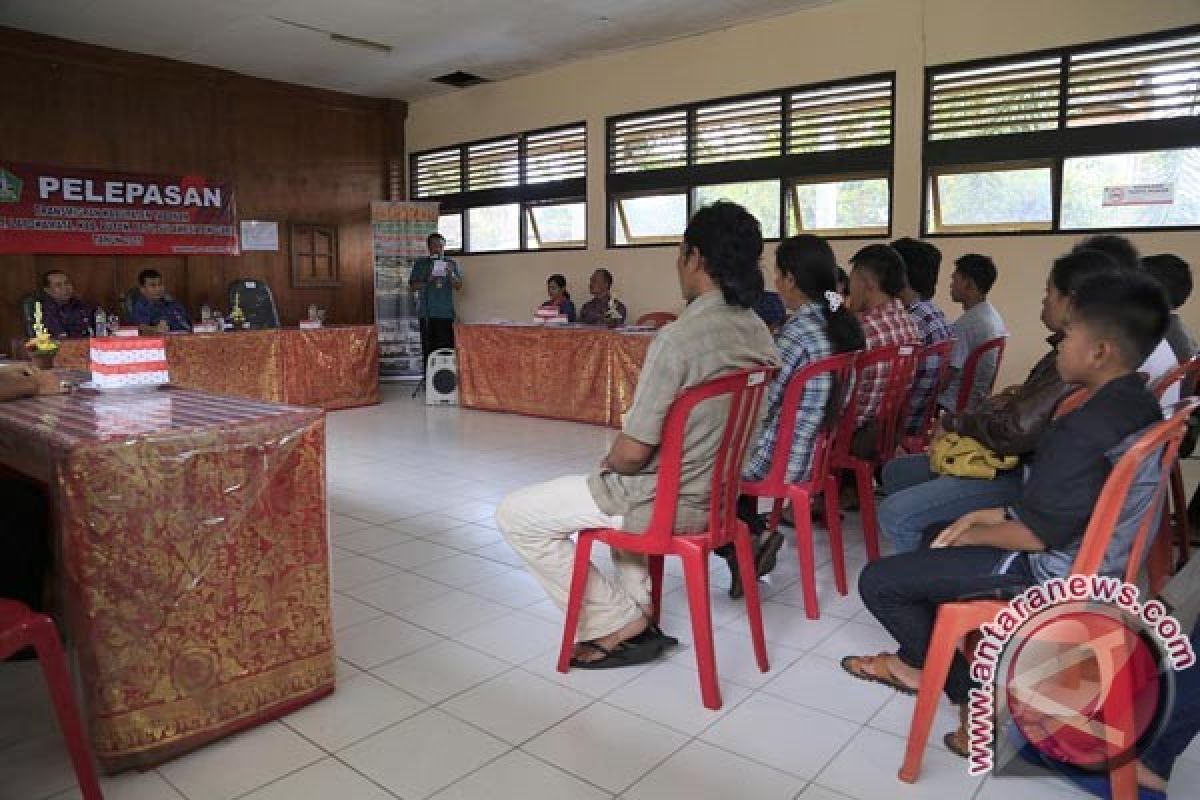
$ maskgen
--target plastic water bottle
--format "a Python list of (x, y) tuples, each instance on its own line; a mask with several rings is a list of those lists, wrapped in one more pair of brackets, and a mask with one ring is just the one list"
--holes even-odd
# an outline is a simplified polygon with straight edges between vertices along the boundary
[(108, 318), (106, 312), (102, 309), (98, 309), (95, 313), (94, 326), (94, 336), (99, 337), (105, 337), (109, 335), (108, 326)]
[(201, 307), (201, 322), (209, 322), (212, 318), (212, 310), (209, 305), (206, 304)]

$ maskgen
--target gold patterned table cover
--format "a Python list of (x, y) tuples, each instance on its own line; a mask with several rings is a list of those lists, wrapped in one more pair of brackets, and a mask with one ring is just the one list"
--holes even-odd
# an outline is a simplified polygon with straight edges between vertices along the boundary
[[(182, 334), (166, 336), (167, 354), (172, 385), (233, 396), (333, 410), (375, 404), (380, 401), (378, 373), (378, 334), (375, 326), (332, 326), (314, 330), (286, 329), (243, 331), (214, 334)], [(90, 349), (87, 339), (63, 340), (55, 365), (64, 368), (88, 369)]]
[(333, 691), (335, 670), (326, 528), (324, 412), (165, 388), (158, 390), (99, 393), (92, 391), (0, 403), (0, 463), (47, 483), (55, 510), (60, 598), (78, 665), (87, 728), (100, 766), (107, 772), (151, 766), (232, 732), (272, 719)]
[(525, 325), (459, 325), (455, 326), (460, 402), (462, 407), (509, 412), (620, 428), (623, 415), (628, 411), (653, 333), (588, 327), (549, 327)]

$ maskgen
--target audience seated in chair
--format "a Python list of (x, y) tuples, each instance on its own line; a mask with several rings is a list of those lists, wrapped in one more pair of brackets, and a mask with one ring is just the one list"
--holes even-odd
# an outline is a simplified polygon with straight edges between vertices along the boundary
[(1142, 258), (1143, 267), (1163, 288), (1172, 311), (1166, 338), (1179, 363), (1185, 362), (1197, 353), (1198, 347), (1196, 338), (1183, 322), (1177, 312), (1187, 301), (1193, 289), (1193, 279), (1187, 262), (1173, 254), (1160, 254)]
[[(1007, 334), (1003, 320), (986, 297), (997, 279), (997, 268), (990, 257), (977, 254), (968, 254), (958, 258), (950, 284), (952, 300), (962, 305), (964, 312), (953, 324), (953, 335), (956, 340), (950, 363), (951, 375), (946, 388), (939, 399), (939, 404), (945, 409), (957, 409), (962, 371), (971, 353), (988, 341)], [(996, 352), (984, 353), (976, 370), (967, 408), (973, 408), (988, 396), (999, 365)]]
[[(1056, 260), (1050, 272), (1042, 302), (1041, 321), (1052, 332), (1047, 341), (1051, 349), (1032, 369), (1024, 383), (1008, 388), (985, 401), (972, 411), (944, 414), (935, 428), (934, 439), (947, 432), (969, 437), (999, 456), (1029, 458), (1045, 431), (1058, 403), (1073, 388), (1062, 380), (1057, 367), (1058, 350), (1070, 308), (1071, 295), (1086, 278), (1102, 274), (1117, 274), (1118, 264), (1102, 251), (1076, 250)], [(927, 454), (920, 454), (895, 458), (883, 468), (883, 490), (886, 496), (879, 508), (879, 522), (883, 536), (898, 554), (918, 548), (924, 532), (932, 526), (947, 524), (965, 514), (983, 508), (1006, 506), (1016, 498), (1020, 489), (1020, 469), (999, 473), (991, 481), (933, 474)]]
[[(719, 202), (696, 211), (685, 231), (675, 264), (687, 308), (676, 322), (662, 331), (651, 343), (624, 427), (597, 470), (588, 475), (567, 476), (510, 493), (497, 509), (496, 522), (503, 535), (560, 608), (565, 608), (571, 584), (575, 549), (572, 535), (583, 528), (647, 529), (658, 478), (657, 449), (667, 411), (680, 391), (738, 369), (778, 363), (778, 352), (768, 331), (751, 309), (764, 287), (759, 265), (763, 246), (760, 226), (755, 218), (735, 203)], [(675, 641), (651, 623), (650, 581), (645, 558), (614, 550), (615, 580), (592, 568), (589, 574), (572, 665), (584, 668), (609, 668), (641, 663), (658, 657)], [(674, 527), (680, 532), (706, 530), (713, 461), (727, 417), (727, 409), (709, 403), (694, 411), (685, 438), (679, 503)]]
[[(927, 346), (953, 338), (952, 326), (943, 312), (933, 301), (942, 257), (938, 248), (926, 242), (907, 237), (892, 242), (892, 246), (904, 259), (907, 285), (900, 295), (900, 300), (916, 323), (923, 344)], [(938, 401), (935, 396), (941, 364), (936, 357), (930, 357), (918, 365), (917, 373), (910, 397), (909, 407), (905, 415), (902, 431), (908, 434), (921, 434), (928, 404)]]
[(81, 338), (91, 336), (93, 328), (96, 306), (76, 296), (70, 278), (62, 270), (50, 270), (43, 275), (41, 293), (34, 299), (42, 304), (43, 323), (51, 336), (58, 338)]
[[(793, 375), (806, 365), (835, 353), (853, 352), (862, 348), (864, 343), (862, 329), (836, 290), (836, 262), (832, 249), (825, 240), (813, 235), (800, 235), (784, 240), (776, 250), (775, 286), (783, 303), (791, 314), (776, 340), (783, 366), (769, 388), (766, 411), (757, 440), (752, 442), (742, 479), (749, 482), (762, 480), (770, 468), (780, 421), (779, 415), (784, 393)], [(806, 389), (798, 407), (787, 472), (787, 482), (798, 482), (807, 478), (812, 460), (812, 446), (822, 426), (831, 423), (826, 412), (834, 391), (830, 377), (826, 375), (815, 378)], [(760, 577), (772, 571), (784, 536), (777, 530), (763, 541), (764, 524), (757, 511), (757, 498), (743, 496), (739, 501), (739, 517), (748, 524), (755, 544), (757, 573)], [(716, 551), (728, 561), (731, 575), (730, 595), (736, 598), (742, 594), (735, 554), (731, 546)]]
[(605, 325), (620, 326), (625, 324), (627, 317), (627, 310), (624, 304), (612, 296), (613, 277), (611, 272), (604, 268), (598, 268), (592, 274), (589, 280), (589, 292), (593, 297), (579, 309), (578, 322), (588, 325)]
[[(894, 248), (882, 243), (863, 247), (851, 258), (849, 309), (858, 315), (865, 338), (865, 349), (870, 350), (896, 345), (922, 345), (922, 338), (918, 326), (899, 298), (906, 286), (906, 267), (902, 257)], [(859, 377), (860, 385), (856, 415), (856, 428), (851, 448), (853, 455), (865, 458), (874, 458), (879, 433), (876, 421), (887, 385), (887, 372), (881, 367), (867, 367)]]
[(754, 309), (756, 314), (761, 318), (773, 335), (777, 335), (787, 319), (787, 309), (779, 293), (770, 290), (764, 292)]
[[(1135, 246), (1127, 237), (1111, 234), (1098, 234), (1086, 238), (1076, 245), (1076, 249), (1086, 248), (1100, 250), (1115, 260), (1120, 268), (1136, 272), (1143, 272), (1143, 265)], [(1145, 377), (1148, 383), (1152, 383), (1177, 366), (1179, 362), (1168, 340), (1165, 336), (1137, 371)], [(1173, 404), (1180, 398), (1178, 385), (1167, 391), (1160, 399), (1164, 408)]]
[(167, 295), (162, 275), (157, 269), (145, 269), (138, 274), (138, 292), (133, 301), (131, 321), (146, 333), (165, 333), (169, 331), (191, 331), (191, 326), (187, 311), (182, 304)]
[[(861, 573), (858, 585), (865, 605), (900, 644), (899, 652), (843, 658), (842, 667), (851, 675), (911, 694), (918, 687), (938, 604), (968, 598), (1001, 597), (1068, 572), (1111, 467), (1110, 454), (1131, 436), (1162, 418), (1158, 403), (1135, 370), (1166, 332), (1168, 309), (1161, 291), (1149, 277), (1123, 271), (1096, 275), (1084, 280), (1072, 293), (1070, 318), (1058, 349), (1058, 369), (1064, 381), (1079, 384), (1091, 393), (1087, 403), (1051, 423), (1038, 445), (1026, 479), (1013, 503), (968, 513), (940, 531), (935, 527), (928, 547), (872, 562)], [(964, 715), (971, 680), (964, 657), (955, 658), (945, 686), (945, 693)], [(965, 757), (968, 744), (963, 724), (946, 742), (948, 748)]]

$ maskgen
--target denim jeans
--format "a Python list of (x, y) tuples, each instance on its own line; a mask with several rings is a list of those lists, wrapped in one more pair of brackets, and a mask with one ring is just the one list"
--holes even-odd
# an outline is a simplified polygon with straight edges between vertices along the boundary
[(1020, 469), (1000, 473), (992, 480), (971, 479), (937, 475), (930, 470), (928, 456), (912, 455), (891, 460), (883, 469), (883, 489), (886, 495), (878, 509), (879, 524), (885, 540), (890, 541), (895, 553), (910, 552), (920, 547), (930, 528), (947, 525), (967, 513), (982, 509), (1008, 506), (1019, 497), (1022, 482)]
[[(1174, 702), (1163, 730), (1141, 757), (1143, 764), (1156, 774), (1165, 779), (1169, 779), (1176, 759), (1187, 747), (1200, 730), (1200, 667), (1194, 666), (1177, 673)], [(1200, 625), (1191, 634), (1192, 648), (1200, 654)]]
[[(900, 645), (897, 655), (906, 665), (922, 669), (936, 619), (938, 607), (941, 603), (969, 599), (1004, 599), (1014, 596), (1035, 582), (1026, 558), (1018, 557), (1004, 574), (995, 573), (1012, 552), (990, 547), (969, 546), (919, 550), (883, 558), (868, 564), (859, 576), (859, 590), (864, 604)], [(971, 685), (968, 666), (961, 654), (955, 654), (945, 687), (946, 694), (953, 703), (961, 705), (966, 702)]]

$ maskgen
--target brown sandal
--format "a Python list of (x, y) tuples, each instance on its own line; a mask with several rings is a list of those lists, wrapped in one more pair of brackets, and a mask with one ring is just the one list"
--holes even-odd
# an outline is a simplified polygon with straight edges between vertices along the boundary
[(900, 693), (911, 696), (916, 694), (917, 690), (904, 684), (891, 670), (886, 659), (894, 657), (892, 653), (881, 653), (875, 656), (848, 656), (843, 658), (840, 663), (843, 670), (854, 677), (864, 681), (878, 683), (889, 687)]
[(960, 725), (955, 731), (945, 734), (942, 742), (949, 751), (962, 758), (969, 758), (970, 741), (968, 731), (969, 716), (966, 705), (959, 706)]

